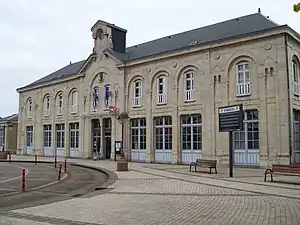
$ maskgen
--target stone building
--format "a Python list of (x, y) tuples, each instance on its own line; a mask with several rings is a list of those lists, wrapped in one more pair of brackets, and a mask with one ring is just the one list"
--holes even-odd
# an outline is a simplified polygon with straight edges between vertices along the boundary
[[(93, 150), (99, 146), (102, 157), (114, 159), (116, 141), (124, 140), (123, 147), (126, 156), (130, 161), (165, 163), (189, 163), (197, 158), (228, 160), (229, 135), (218, 131), (218, 107), (243, 103), (244, 111), (244, 131), (238, 131), (233, 134), (234, 159), (235, 165), (254, 166), (262, 166), (271, 162), (300, 163), (300, 140), (299, 136), (300, 108), (300, 93), (299, 60), (300, 54), (299, 35), (287, 25), (279, 25), (263, 15), (259, 12), (219, 23), (151, 41), (126, 48), (126, 30), (109, 23), (100, 20), (91, 28), (94, 45), (93, 51), (88, 58), (82, 61), (70, 64), (59, 70), (17, 90), (20, 97), (19, 101), (18, 148), (22, 154), (31, 154), (35, 153), (46, 156), (62, 156), (84, 158), (91, 158)], [(123, 130), (117, 115), (122, 112), (128, 112), (129, 118), (123, 121)]]
[(12, 114), (12, 115), (2, 118), (0, 118), (0, 151), (4, 150), (5, 151), (9, 151), (14, 154), (17, 152), (17, 143), (18, 123), (18, 114)]

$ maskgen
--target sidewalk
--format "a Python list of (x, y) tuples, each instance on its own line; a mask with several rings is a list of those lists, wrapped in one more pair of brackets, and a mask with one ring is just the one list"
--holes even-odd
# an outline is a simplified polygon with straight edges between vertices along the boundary
[[(109, 187), (108, 191), (100, 191), (98, 195), (87, 198), (76, 198), (66, 201), (8, 212), (5, 220), (20, 218), (24, 221), (20, 224), (34, 224), (34, 221), (43, 221), (49, 224), (114, 224), (118, 225), (153, 224), (192, 224), (276, 224), (284, 220), (286, 224), (300, 224), (300, 185), (295, 185), (280, 183), (263, 182), (263, 170), (255, 169), (235, 168), (234, 173), (236, 178), (227, 178), (228, 169), (221, 164), (217, 175), (212, 174), (189, 172), (189, 167), (180, 165), (168, 165), (133, 163), (129, 163), (130, 172), (116, 172), (116, 162), (110, 161), (72, 160), (74, 163), (107, 169), (116, 173), (119, 179)], [(295, 179), (297, 178), (275, 177), (275, 180)], [(28, 160), (28, 157), (22, 157), (14, 156), (13, 159)], [(51, 160), (51, 158), (40, 158), (40, 160)], [(296, 181), (300, 183), (299, 177)]]

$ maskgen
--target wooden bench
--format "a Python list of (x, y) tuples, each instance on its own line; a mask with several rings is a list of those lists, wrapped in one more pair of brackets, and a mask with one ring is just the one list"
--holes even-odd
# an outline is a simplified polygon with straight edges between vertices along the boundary
[(0, 159), (5, 159), (6, 161), (8, 154), (8, 152), (6, 151), (0, 151)]
[(264, 181), (266, 181), (268, 173), (269, 175), (270, 173), (271, 181), (272, 183), (273, 181), (273, 174), (278, 174), (292, 176), (300, 176), (300, 165), (285, 165), (273, 164), (272, 167), (265, 170), (265, 176)]
[(211, 170), (214, 169), (215, 169), (215, 174), (217, 174), (217, 167), (216, 169), (217, 164), (217, 160), (211, 160), (201, 159), (197, 159), (196, 162), (192, 162), (190, 165), (190, 171), (192, 171), (192, 166), (194, 166), (194, 169), (196, 173), (197, 171), (196, 167), (198, 166), (201, 167), (205, 167), (210, 169), (210, 173), (211, 175)]

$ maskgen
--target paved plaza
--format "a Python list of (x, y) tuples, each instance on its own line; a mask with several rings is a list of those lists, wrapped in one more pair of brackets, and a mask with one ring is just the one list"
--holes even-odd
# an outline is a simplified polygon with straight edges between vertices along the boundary
[[(300, 224), (300, 178), (292, 177), (276, 176), (274, 183), (263, 181), (263, 169), (249, 169), (241, 168), (235, 169), (235, 178), (228, 178), (228, 168), (224, 165), (219, 165), (219, 174), (207, 174), (204, 168), (202, 173), (188, 172), (188, 166), (130, 163), (130, 172), (116, 172), (116, 162), (106, 161), (76, 160), (74, 163), (104, 168), (115, 172), (119, 179), (105, 190), (101, 190), (91, 196), (84, 196), (68, 200), (30, 208), (15, 210), (3, 213), (0, 217), (1, 224), (15, 224), (26, 225), (37, 224), (41, 225), (58, 224), (72, 224), (76, 225), (87, 224), (124, 225), (165, 224), (172, 225), (209, 224)], [(27, 157), (17, 157), (22, 160)]]

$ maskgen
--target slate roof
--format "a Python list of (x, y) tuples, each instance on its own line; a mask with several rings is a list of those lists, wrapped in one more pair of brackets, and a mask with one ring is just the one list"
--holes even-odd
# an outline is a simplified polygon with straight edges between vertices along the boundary
[[(151, 41), (126, 48), (126, 53), (109, 52), (115, 57), (124, 63), (144, 58), (152, 57), (161, 54), (173, 52), (188, 48), (210, 43), (214, 43), (225, 40), (247, 35), (254, 33), (279, 27), (281, 26), (270, 20), (260, 13), (256, 13), (214, 24), (185, 32), (161, 38)], [(31, 87), (48, 82), (52, 80), (57, 80), (71, 76), (76, 75), (85, 62), (84, 60), (66, 66), (34, 82), (22, 88)], [(190, 45), (194, 42), (194, 45)]]
[(14, 122), (18, 121), (18, 114), (13, 114), (11, 115), (6, 117), (0, 118), (0, 123), (7, 122)]

